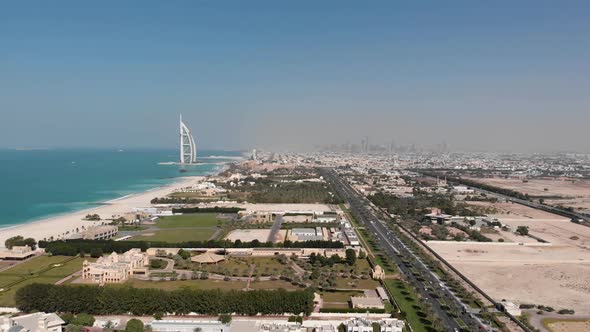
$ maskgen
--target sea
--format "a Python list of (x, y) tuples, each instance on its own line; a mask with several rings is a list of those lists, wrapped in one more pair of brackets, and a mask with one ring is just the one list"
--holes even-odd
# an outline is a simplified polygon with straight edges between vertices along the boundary
[(229, 163), (233, 162), (243, 154), (239, 151), (199, 151), (198, 160), (199, 164), (188, 166), (177, 165), (172, 163), (178, 160), (178, 152), (174, 150), (141, 149), (50, 149), (48, 150), (0, 150), (0, 229), (66, 213), (92, 208), (111, 200), (165, 185), (178, 181), (177, 177), (208, 175), (218, 173)]

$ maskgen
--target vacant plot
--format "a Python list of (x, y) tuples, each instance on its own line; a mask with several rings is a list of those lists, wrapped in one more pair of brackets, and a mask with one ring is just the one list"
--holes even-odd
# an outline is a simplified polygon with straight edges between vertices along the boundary
[(552, 228), (544, 227), (544, 235), (534, 234), (557, 242), (549, 245), (537, 244), (529, 244), (519, 245), (515, 243), (429, 243), (429, 246), (494, 298), (498, 300), (505, 299), (518, 303), (528, 303), (548, 305), (558, 309), (572, 309), (581, 314), (590, 314), (590, 308), (586, 303), (590, 303), (590, 281), (587, 277), (590, 273), (590, 258), (587, 247), (588, 239), (582, 236), (582, 232), (588, 232), (589, 228), (571, 223), (567, 223), (563, 226), (576, 226), (581, 228), (578, 234), (579, 240), (571, 240), (567, 238), (554, 239), (555, 234)]
[(590, 197), (590, 181), (586, 180), (556, 179), (529, 179), (525, 181), (518, 179), (492, 178), (468, 178), (472, 180), (502, 188), (509, 189), (534, 196), (547, 196), (578, 197)]
[(164, 229), (148, 233), (142, 234), (141, 236), (135, 237), (131, 240), (145, 240), (156, 241), (173, 242), (196, 241), (205, 241), (210, 239), (216, 231), (214, 228), (188, 228), (186, 229)]
[[(240, 240), (244, 242), (250, 242), (254, 240), (257, 240), (261, 242), (266, 242), (270, 234), (271, 230), (269, 229), (238, 229), (230, 232), (225, 238), (232, 241)], [(284, 233), (286, 231), (280, 231)]]
[(547, 329), (552, 332), (583, 332), (590, 331), (590, 320), (585, 320), (583, 319), (579, 320), (575, 319), (569, 320), (563, 320), (557, 319), (550, 318), (542, 320), (543, 326)]
[(161, 218), (156, 222), (156, 226), (161, 229), (172, 228), (181, 228), (204, 227), (216, 227), (220, 222), (214, 213), (199, 213), (195, 214), (189, 214), (173, 216), (165, 217)]

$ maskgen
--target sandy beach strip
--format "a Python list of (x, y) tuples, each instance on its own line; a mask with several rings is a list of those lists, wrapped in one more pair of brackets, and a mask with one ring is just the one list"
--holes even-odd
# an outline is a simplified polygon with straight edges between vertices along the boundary
[(4, 247), (5, 240), (11, 237), (19, 235), (26, 237), (32, 237), (38, 241), (43, 239), (52, 237), (57, 238), (67, 232), (75, 232), (76, 228), (88, 227), (102, 224), (106, 220), (98, 221), (88, 221), (82, 219), (88, 214), (99, 214), (102, 219), (110, 218), (115, 215), (120, 215), (132, 212), (133, 208), (150, 206), (150, 201), (155, 197), (162, 197), (178, 189), (191, 186), (205, 178), (202, 176), (195, 176), (193, 177), (182, 177), (177, 179), (174, 183), (164, 186), (110, 200), (96, 207), (21, 224), (0, 229), (0, 247)]

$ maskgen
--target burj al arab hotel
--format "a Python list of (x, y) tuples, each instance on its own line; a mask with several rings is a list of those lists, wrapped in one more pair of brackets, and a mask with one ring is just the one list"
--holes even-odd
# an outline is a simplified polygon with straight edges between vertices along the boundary
[(197, 149), (195, 141), (190, 130), (187, 126), (182, 119), (182, 115), (180, 115), (180, 164), (197, 164)]

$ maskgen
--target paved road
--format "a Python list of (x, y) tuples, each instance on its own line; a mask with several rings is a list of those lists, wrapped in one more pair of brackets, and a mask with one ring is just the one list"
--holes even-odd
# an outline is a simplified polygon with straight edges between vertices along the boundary
[(282, 240), (284, 239), (280, 239), (276, 236), (278, 235), (281, 228), (281, 226), (283, 222), (283, 216), (281, 215), (277, 215), (268, 237), (267, 241), (275, 243), (284, 241)]
[(438, 299), (432, 297), (431, 292), (437, 288), (442, 295), (441, 299), (452, 309), (467, 326), (469, 331), (489, 330), (489, 326), (485, 325), (476, 317), (464, 311), (465, 306), (435, 274), (411, 251), (399, 240), (383, 221), (379, 220), (377, 212), (371, 206), (370, 202), (356, 191), (345, 181), (340, 178), (333, 170), (323, 168), (322, 173), (334, 186), (337, 192), (347, 201), (354, 216), (368, 231), (372, 233), (379, 244), (396, 264), (399, 270), (411, 284), (415, 285), (421, 297), (431, 305), (433, 311), (441, 318), (445, 331), (453, 331), (461, 329), (458, 323), (445, 309)]

